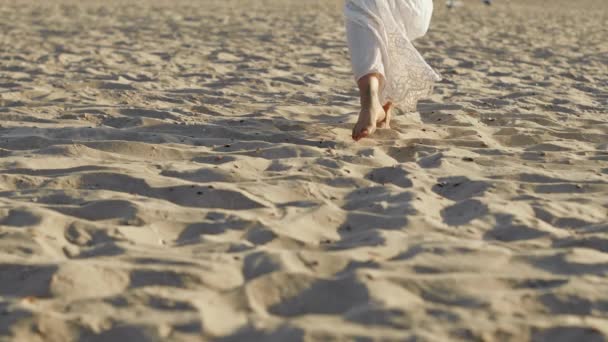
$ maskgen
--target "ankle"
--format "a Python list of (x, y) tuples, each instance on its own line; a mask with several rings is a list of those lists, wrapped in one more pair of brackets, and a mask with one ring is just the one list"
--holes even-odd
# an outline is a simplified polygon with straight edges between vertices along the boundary
[(378, 107), (378, 106), (382, 107), (380, 101), (380, 79), (378, 75), (374, 74), (370, 74), (361, 78), (358, 83), (359, 88), (360, 92), (360, 100), (362, 109), (373, 109)]

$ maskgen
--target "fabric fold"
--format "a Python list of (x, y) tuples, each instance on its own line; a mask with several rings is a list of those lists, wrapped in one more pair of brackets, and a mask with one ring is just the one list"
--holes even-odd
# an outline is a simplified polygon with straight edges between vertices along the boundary
[(429, 26), (433, 10), (433, 0), (347, 0), (344, 9), (347, 33), (353, 71), (356, 79), (370, 73), (377, 73), (383, 76), (383, 83), (381, 97), (383, 103), (391, 102), (406, 111), (415, 111), (418, 100), (431, 94), (435, 82), (441, 80), (440, 76), (428, 65), (421, 55), (413, 45), (412, 41), (425, 35)]

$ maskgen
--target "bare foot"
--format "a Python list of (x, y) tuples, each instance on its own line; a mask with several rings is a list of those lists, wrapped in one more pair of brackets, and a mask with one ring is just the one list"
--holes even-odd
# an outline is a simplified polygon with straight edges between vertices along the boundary
[(386, 122), (387, 118), (387, 113), (381, 104), (379, 94), (381, 87), (381, 83), (382, 75), (371, 73), (360, 78), (357, 83), (359, 88), (360, 95), (361, 109), (358, 120), (353, 129), (352, 134), (352, 138), (356, 141), (369, 136), (375, 132), (378, 124)]
[(385, 113), (384, 119), (382, 120), (377, 122), (377, 127), (380, 128), (390, 128), (390, 123), (394, 106), (391, 102), (387, 102), (383, 107), (383, 109)]
[(377, 125), (386, 122), (387, 116), (385, 110), (379, 105), (373, 105), (368, 109), (363, 110), (360, 112), (358, 120), (353, 129), (352, 138), (356, 141), (369, 136), (373, 134), (376, 130)]

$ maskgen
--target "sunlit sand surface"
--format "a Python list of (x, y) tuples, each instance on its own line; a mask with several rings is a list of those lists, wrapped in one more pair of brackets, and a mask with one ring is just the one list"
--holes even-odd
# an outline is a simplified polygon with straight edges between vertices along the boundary
[(608, 1), (497, 1), (490, 7), (473, 0), (449, 11), (438, 1), (430, 33), (415, 44), (443, 78), (432, 97), (419, 104), (417, 113), (397, 113), (390, 130), (379, 129), (373, 138), (353, 143), (350, 136), (358, 111), (358, 95), (350, 70), (339, 1), (266, 0), (262, 1), (149, 1), (138, 1), (4, 1), (0, 1), (0, 335), (0, 340), (37, 341), (334, 341), (606, 341), (608, 327)]

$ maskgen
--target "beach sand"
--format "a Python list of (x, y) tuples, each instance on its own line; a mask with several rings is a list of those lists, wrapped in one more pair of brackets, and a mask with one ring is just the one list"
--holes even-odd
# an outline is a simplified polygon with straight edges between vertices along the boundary
[(606, 341), (608, 332), (608, 1), (498, 1), (488, 8), (475, 0), (448, 12), (439, 1), (429, 34), (415, 44), (443, 78), (432, 97), (420, 103), (416, 113), (398, 113), (392, 130), (380, 129), (374, 137), (354, 144), (349, 135), (358, 113), (358, 94), (350, 72), (340, 1), (329, 0), (117, 1), (0, 1), (0, 341), (333, 341)]

